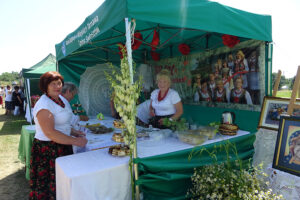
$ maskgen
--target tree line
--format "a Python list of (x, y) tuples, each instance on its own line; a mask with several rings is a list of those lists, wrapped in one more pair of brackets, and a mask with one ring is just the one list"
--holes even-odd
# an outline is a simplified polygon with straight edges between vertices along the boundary
[(10, 83), (14, 81), (18, 81), (19, 79), (19, 73), (17, 72), (5, 72), (1, 74), (0, 77), (0, 81), (3, 82), (10, 82)]

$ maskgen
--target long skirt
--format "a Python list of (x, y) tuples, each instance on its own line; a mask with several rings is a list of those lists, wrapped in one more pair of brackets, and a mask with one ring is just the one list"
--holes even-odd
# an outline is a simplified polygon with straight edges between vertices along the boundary
[(30, 187), (31, 191), (29, 195), (29, 200), (52, 200), (56, 199), (56, 189), (55, 168), (55, 159), (58, 157), (72, 154), (72, 145), (64, 145), (56, 143), (52, 141), (41, 141), (37, 139), (34, 139), (32, 148), (31, 152), (30, 169)]

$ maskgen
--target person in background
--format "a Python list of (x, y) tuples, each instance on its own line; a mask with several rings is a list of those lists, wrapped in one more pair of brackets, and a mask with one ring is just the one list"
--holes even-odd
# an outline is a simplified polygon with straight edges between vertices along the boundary
[(208, 87), (208, 81), (207, 79), (203, 79), (201, 82), (201, 90), (199, 92), (199, 101), (204, 101), (208, 102), (212, 101), (212, 95), (209, 90)]
[(216, 87), (214, 91), (213, 100), (215, 102), (227, 102), (225, 103), (229, 102), (229, 93), (230, 93), (228, 89), (229, 88), (224, 88), (224, 85), (222, 79), (217, 79), (216, 82)]
[(202, 90), (201, 89), (201, 74), (196, 74), (194, 81), (195, 82), (193, 87), (194, 99), (195, 102), (199, 101), (199, 95), (198, 91)]
[(164, 70), (157, 74), (156, 81), (159, 89), (155, 89), (151, 94), (151, 99), (149, 109), (150, 107), (150, 116), (154, 118), (153, 119), (151, 123), (152, 126), (158, 128), (166, 128), (162, 123), (164, 118), (169, 118), (169, 120), (176, 120), (180, 118), (180, 117), (183, 113), (183, 108), (180, 96), (179, 96), (178, 92), (170, 88), (171, 84), (171, 79), (169, 73), (169, 71), (164, 69)]
[[(69, 102), (71, 102), (71, 101), (78, 92), (78, 90), (75, 84), (74, 84), (70, 82), (65, 82), (63, 88), (62, 87), (62, 91), (61, 95)], [(75, 118), (79, 118), (75, 121), (87, 121), (89, 120), (88, 116), (84, 115), (81, 115), (77, 116), (73, 114), (73, 118), (72, 120), (73, 122)]]
[(5, 87), (5, 109), (6, 107), (5, 115), (11, 114), (13, 109), (15, 108), (13, 108), (12, 97), (12, 93), (10, 85), (7, 85), (6, 89)]
[(58, 72), (50, 71), (45, 73), (40, 77), (39, 86), (42, 92), (44, 93), (36, 103), (33, 110), (34, 120), (36, 127), (36, 131), (31, 152), (30, 169), (30, 187), (31, 191), (29, 195), (29, 200), (38, 199), (56, 199), (55, 159), (58, 157), (72, 154), (72, 145), (83, 147), (87, 144), (87, 139), (83, 136), (75, 137), (71, 136), (71, 125), (72, 111), (69, 105), (67, 107), (68, 101), (60, 95), (64, 82), (63, 77)]
[(235, 80), (235, 88), (232, 89), (230, 93), (230, 102), (232, 103), (247, 104), (252, 105), (252, 102), (251, 97), (249, 93), (246, 89), (242, 88), (243, 82), (243, 81), (242, 77), (237, 77)]
[(210, 73), (209, 75), (208, 88), (209, 91), (212, 95), (213, 98), (213, 93), (216, 87), (215, 78), (214, 73)]
[(23, 105), (22, 106), (21, 94), (19, 92), (19, 86), (14, 86), (14, 90), (12, 94), (12, 101), (14, 109), (14, 115), (16, 116), (20, 114), (20, 109), (21, 109)]
[(148, 127), (150, 117), (151, 117), (149, 112), (150, 110), (150, 106), (151, 100), (147, 100), (142, 103), (138, 105), (137, 106), (136, 123), (136, 124), (144, 127)]
[(4, 97), (4, 88), (2, 85), (0, 88), (0, 104), (2, 107), (3, 109), (4, 107), (3, 99)]
[(248, 75), (249, 69), (247, 59), (245, 57), (244, 53), (240, 50), (239, 50), (236, 55), (236, 60), (235, 73), (238, 72), (243, 74), (239, 75), (240, 76), (242, 77), (243, 82), (243, 86), (241, 86), (245, 89), (248, 88), (247, 73)]

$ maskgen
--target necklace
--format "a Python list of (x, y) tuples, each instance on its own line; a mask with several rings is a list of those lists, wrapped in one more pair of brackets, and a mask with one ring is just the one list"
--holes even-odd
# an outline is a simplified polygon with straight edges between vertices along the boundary
[(63, 108), (65, 107), (65, 105), (61, 99), (60, 98), (59, 96), (57, 101), (55, 98), (54, 100), (54, 98), (47, 94), (45, 95), (57, 104)]
[(158, 97), (158, 101), (162, 101), (166, 96), (168, 94), (169, 88), (168, 88), (164, 95), (165, 96), (161, 96), (161, 89), (159, 92)]

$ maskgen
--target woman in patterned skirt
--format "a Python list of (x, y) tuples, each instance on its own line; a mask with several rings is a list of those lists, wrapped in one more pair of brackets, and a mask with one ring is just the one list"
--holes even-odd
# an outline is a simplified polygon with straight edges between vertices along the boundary
[(65, 105), (68, 103), (66, 99), (61, 98), (60, 94), (63, 86), (63, 77), (57, 72), (47, 72), (41, 76), (39, 84), (40, 88), (44, 94), (41, 97), (37, 102), (33, 110), (34, 119), (36, 126), (36, 132), (31, 153), (30, 168), (30, 185), (31, 191), (29, 195), (29, 199), (39, 199), (51, 200), (56, 199), (55, 172), (55, 159), (58, 157), (72, 154), (72, 145), (83, 147), (86, 145), (87, 141), (83, 134), (77, 137), (71, 137), (71, 125), (72, 111), (70, 107)]

